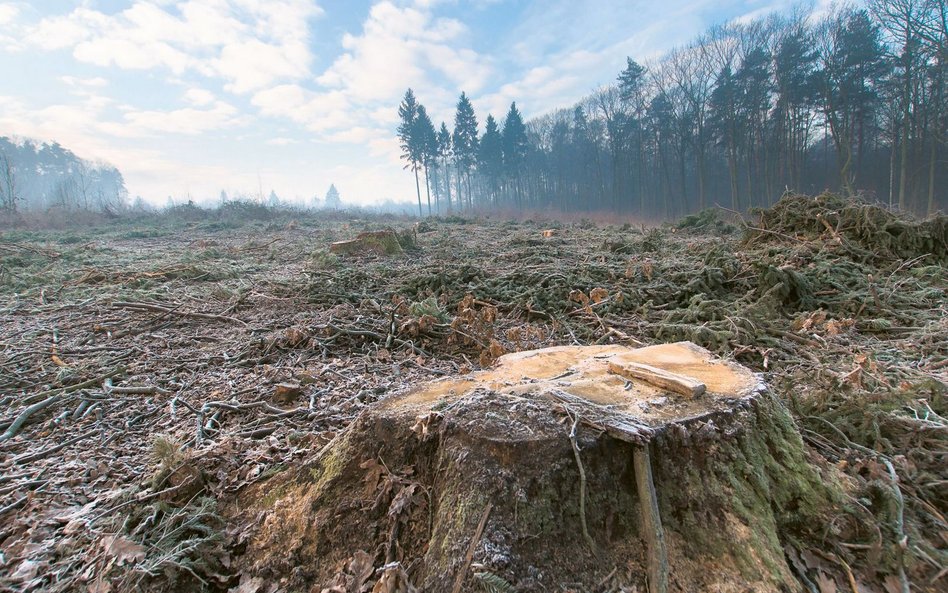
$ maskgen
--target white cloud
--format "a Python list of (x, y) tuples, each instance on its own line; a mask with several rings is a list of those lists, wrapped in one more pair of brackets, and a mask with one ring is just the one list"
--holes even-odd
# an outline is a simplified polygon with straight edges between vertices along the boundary
[(60, 77), (60, 80), (67, 85), (71, 87), (104, 87), (108, 85), (108, 81), (103, 77), (81, 78), (67, 75)]
[(19, 13), (19, 8), (15, 5), (11, 3), (2, 3), (0, 6), (0, 25), (8, 25), (14, 21)]
[(198, 106), (204, 106), (212, 103), (215, 99), (214, 93), (201, 88), (189, 88), (184, 95), (184, 100), (189, 103)]
[(315, 77), (315, 87), (296, 83), (276, 85), (256, 92), (250, 101), (264, 116), (290, 119), (329, 141), (366, 145), (373, 154), (391, 155), (391, 147), (382, 139), (391, 137), (397, 124), (396, 107), (407, 87), (422, 89), (423, 101), (435, 112), (452, 106), (456, 96), (455, 87), (476, 90), (483, 87), (491, 71), (489, 60), (466, 46), (467, 27), (455, 19), (438, 18), (426, 7), (399, 6), (389, 0), (384, 0), (372, 6), (359, 34), (345, 33), (341, 42), (343, 50), (324, 71)]
[(78, 61), (100, 66), (134, 70), (166, 69), (177, 75), (192, 71), (205, 76), (220, 77), (228, 83), (228, 89), (240, 93), (262, 88), (279, 80), (304, 78), (308, 73), (312, 56), (309, 50), (309, 20), (321, 13), (321, 9), (310, 0), (191, 0), (175, 3), (139, 0), (116, 14), (106, 14), (83, 5), (66, 14), (43, 18), (26, 32), (26, 38), (33, 46), (46, 50), (70, 48)]
[(559, 107), (563, 107), (577, 100), (583, 91), (584, 80), (571, 72), (562, 72), (549, 66), (539, 66), (529, 70), (520, 80), (503, 85), (497, 92), (489, 94), (476, 100), (477, 105), (482, 108), (482, 120), (489, 112), (501, 121), (512, 102), (517, 101), (522, 112), (525, 107), (535, 112), (527, 114), (528, 118)]
[(298, 85), (287, 85), (275, 87), (256, 93), (250, 102), (260, 109), (261, 114), (268, 116), (286, 118), (301, 124), (311, 131), (320, 132), (334, 130), (353, 125), (358, 120), (358, 114), (354, 111), (347, 95), (342, 91), (332, 91), (319, 93), (308, 90)]
[(238, 93), (243, 93), (264, 87), (276, 80), (287, 79), (295, 80), (305, 77), (309, 71), (310, 54), (305, 42), (286, 42), (279, 44), (267, 43), (256, 39), (236, 42), (224, 46), (218, 59), (212, 62), (212, 67), (226, 79), (231, 80), (228, 89)]
[(207, 132), (240, 125), (242, 120), (237, 109), (230, 104), (217, 100), (211, 107), (206, 109), (186, 108), (169, 111), (131, 111), (124, 114), (125, 121), (129, 129), (144, 135), (150, 133), (197, 135)]
[(92, 28), (97, 24), (101, 26), (104, 20), (95, 17), (98, 13), (81, 7), (64, 16), (56, 16), (45, 18), (27, 30), (26, 39), (29, 43), (43, 50), (55, 50), (71, 47), (90, 37)]
[(361, 35), (347, 34), (343, 39), (343, 47), (346, 51), (316, 80), (323, 85), (344, 90), (353, 103), (398, 99), (407, 87), (430, 86), (431, 76), (435, 74), (443, 75), (454, 82), (466, 85), (469, 91), (478, 91), (491, 71), (488, 61), (471, 49), (459, 48), (467, 31), (466, 26), (454, 19), (434, 18), (429, 11), (408, 7), (399, 7), (387, 0), (372, 6)]
[(265, 144), (275, 146), (286, 146), (294, 144), (298, 144), (300, 141), (292, 138), (280, 137), (275, 137), (265, 141)]
[(330, 134), (326, 139), (332, 142), (342, 142), (367, 145), (372, 141), (391, 137), (391, 133), (389, 130), (360, 126), (356, 126), (351, 128)]

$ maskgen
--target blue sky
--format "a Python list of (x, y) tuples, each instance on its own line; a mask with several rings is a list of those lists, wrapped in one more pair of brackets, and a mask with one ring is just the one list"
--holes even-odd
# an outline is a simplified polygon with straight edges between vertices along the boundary
[(436, 121), (452, 122), (454, 105), (462, 89), (472, 97), (480, 123), (491, 113), (500, 119), (514, 99), (527, 119), (571, 104), (601, 85), (613, 81), (629, 55), (642, 63), (694, 38), (711, 24), (788, 9), (793, 0), (666, 0), (659, 2), (632, 0), (410, 0), (356, 1), (334, 0), (112, 0), (0, 2), (0, 134), (55, 140), (84, 157), (108, 161), (123, 171), (130, 193), (161, 204), (169, 197), (215, 198), (223, 188), (230, 194), (275, 190), (283, 199), (306, 201), (335, 184), (346, 202), (366, 204), (386, 199), (407, 200), (414, 198), (414, 180), (401, 167), (395, 135), (397, 103), (410, 85)]

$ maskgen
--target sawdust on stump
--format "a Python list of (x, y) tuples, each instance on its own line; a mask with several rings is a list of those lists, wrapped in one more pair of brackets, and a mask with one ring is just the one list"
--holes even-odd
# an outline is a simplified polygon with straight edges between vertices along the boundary
[[(489, 370), (431, 383), (374, 405), (308, 463), (286, 471), (242, 494), (239, 513), (252, 529), (239, 563), (245, 575), (294, 591), (371, 591), (384, 581), (386, 591), (561, 590), (603, 590), (618, 586), (648, 587), (648, 574), (658, 581), (657, 547), (667, 559), (667, 591), (795, 591), (799, 586), (785, 558), (785, 546), (819, 537), (837, 498), (834, 482), (810, 464), (790, 415), (765, 389), (757, 376), (741, 366), (717, 359), (700, 347), (684, 342), (634, 349), (621, 346), (558, 347), (505, 355)], [(628, 369), (665, 376), (665, 383), (629, 376)], [(646, 527), (653, 519), (664, 532), (664, 544)], [(649, 516), (649, 489), (659, 516)], [(643, 489), (649, 464), (653, 480)], [(682, 379), (692, 390), (673, 388)], [(662, 583), (653, 582), (649, 590), (663, 590)]]

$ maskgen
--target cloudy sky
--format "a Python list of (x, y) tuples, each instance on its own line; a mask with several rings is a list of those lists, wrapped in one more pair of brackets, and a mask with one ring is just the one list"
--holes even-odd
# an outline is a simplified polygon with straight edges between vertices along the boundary
[(629, 55), (641, 62), (688, 41), (711, 24), (788, 8), (792, 0), (454, 0), (138, 0), (40, 0), (0, 2), (0, 134), (58, 141), (81, 156), (111, 162), (124, 173), (130, 193), (160, 204), (168, 197), (215, 198), (223, 188), (231, 194), (274, 190), (284, 199), (304, 201), (336, 184), (346, 202), (369, 203), (387, 198), (406, 201), (414, 196), (413, 178), (401, 168), (394, 134), (397, 106), (406, 88), (411, 86), (437, 122), (452, 122), (454, 103), (463, 89), (471, 96), (481, 123), (489, 112), (501, 117), (514, 99), (527, 118), (570, 105), (596, 87), (614, 80)]

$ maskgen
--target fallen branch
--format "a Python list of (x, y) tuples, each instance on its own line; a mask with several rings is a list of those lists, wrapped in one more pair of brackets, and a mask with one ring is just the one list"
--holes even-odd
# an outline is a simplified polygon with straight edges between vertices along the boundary
[(180, 311), (151, 303), (118, 301), (113, 303), (113, 307), (133, 310), (148, 311), (162, 313), (167, 315), (172, 314), (183, 317), (232, 322), (238, 323), (248, 328), (247, 323), (239, 319), (222, 315), (210, 314), (186, 311)]
[(232, 402), (213, 401), (203, 404), (197, 414), (197, 427), (196, 444), (200, 445), (205, 437), (204, 419), (207, 412), (211, 409), (216, 408), (220, 410), (234, 411), (234, 412), (251, 409), (262, 408), (276, 417), (285, 417), (304, 412), (311, 413), (311, 410), (307, 407), (299, 407), (288, 410), (281, 409), (263, 401), (243, 404)]
[(100, 429), (96, 428), (86, 432), (78, 436), (63, 442), (57, 445), (41, 451), (16, 457), (13, 460), (14, 463), (20, 465), (43, 459), (61, 450), (98, 433)]
[(124, 374), (125, 370), (123, 367), (118, 367), (105, 374), (92, 379), (64, 387), (49, 390), (24, 398), (22, 403), (27, 405), (40, 400), (51, 395), (59, 393), (70, 393), (82, 389), (98, 386), (105, 380)]
[(23, 496), (12, 503), (4, 507), (0, 508), (0, 518), (8, 512), (16, 509), (24, 505), (28, 501), (28, 496)]
[(117, 387), (111, 387), (107, 389), (107, 393), (119, 395), (152, 395), (156, 394), (167, 395), (173, 392), (157, 386), (121, 386)]
[(0, 443), (12, 438), (17, 435), (22, 428), (33, 414), (53, 405), (61, 400), (67, 394), (63, 393), (58, 393), (51, 396), (46, 399), (25, 408), (10, 425), (4, 433), (0, 435)]
[(908, 539), (905, 533), (904, 526), (904, 498), (899, 485), (899, 478), (891, 462), (888, 458), (879, 456), (888, 471), (893, 491), (897, 504), (897, 510), (895, 526), (898, 537), (897, 545), (898, 573), (901, 589), (901, 593), (910, 593), (910, 582), (906, 574), (905, 569), (904, 553), (908, 546)]

